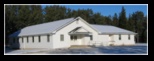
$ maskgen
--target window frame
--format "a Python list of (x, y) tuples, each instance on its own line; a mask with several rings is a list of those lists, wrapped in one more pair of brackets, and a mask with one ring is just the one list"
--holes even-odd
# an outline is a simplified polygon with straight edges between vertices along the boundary
[(121, 34), (119, 34), (119, 40), (121, 40)]
[(24, 43), (24, 41), (23, 37), (21, 37), (22, 39), (22, 43)]
[(27, 35), (27, 44), (29, 41), (29, 39)]
[(50, 42), (50, 35), (47, 35), (47, 41)]
[(74, 36), (72, 34), (70, 37), (71, 40), (74, 40)]
[(60, 41), (64, 41), (64, 35), (62, 33), (60, 36)]
[(131, 38), (129, 33), (128, 38), (129, 41)]
[(34, 36), (32, 36), (32, 41), (34, 44)]
[(93, 38), (93, 35), (90, 35), (90, 39), (92, 42)]
[(39, 34), (38, 39), (39, 44), (41, 42), (41, 38)]

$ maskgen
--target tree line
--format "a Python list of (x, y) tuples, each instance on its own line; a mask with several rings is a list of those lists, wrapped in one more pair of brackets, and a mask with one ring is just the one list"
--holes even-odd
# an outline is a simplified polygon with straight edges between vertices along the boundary
[[(93, 24), (110, 25), (116, 26), (122, 28), (138, 33), (138, 37), (139, 37), (137, 42), (147, 42), (147, 16), (141, 11), (137, 11), (131, 14), (130, 13), (128, 19), (126, 16), (126, 11), (124, 7), (123, 6), (120, 13), (115, 13), (112, 17), (111, 15), (107, 16), (104, 16), (99, 12), (94, 13), (92, 10), (93, 9), (81, 9), (75, 10), (68, 8), (64, 7), (66, 6), (61, 6), (57, 5), (47, 6), (45, 8), (41, 8), (43, 7), (39, 5), (6, 5), (5, 8), (5, 25), (6, 44), (8, 41), (8, 36), (14, 32), (27, 26), (29, 26), (42, 23), (49, 22), (57, 20), (66, 18), (77, 17), (79, 16), (86, 20), (89, 23)], [(136, 38), (137, 40), (137, 37)]]

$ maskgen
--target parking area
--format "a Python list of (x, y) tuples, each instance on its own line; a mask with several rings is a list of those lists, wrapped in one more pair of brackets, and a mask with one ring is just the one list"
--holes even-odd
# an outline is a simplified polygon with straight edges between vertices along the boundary
[(102, 46), (94, 47), (96, 46), (84, 47), (79, 47), (75, 48), (77, 47), (69, 48), (55, 49), (35, 49), (21, 50), (13, 50), (9, 49), (11, 50), (7, 49), (5, 50), (5, 54), (147, 54), (147, 45), (145, 44), (137, 44), (133, 46)]

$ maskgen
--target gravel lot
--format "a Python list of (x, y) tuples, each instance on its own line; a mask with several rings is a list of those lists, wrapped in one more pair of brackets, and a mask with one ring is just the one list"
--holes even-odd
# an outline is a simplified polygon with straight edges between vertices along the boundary
[(55, 54), (53, 55), (58, 54), (147, 54), (147, 45), (145, 44), (138, 44), (134, 46), (108, 46), (104, 47), (106, 46), (92, 47), (83, 47), (79, 48), (81, 47), (77, 48), (70, 48), (56, 49), (37, 49), (23, 50), (14, 50), (7, 48), (6, 47), (5, 51), (6, 56), (8, 53), (8, 55), (10, 54), (14, 54), (12, 55), (16, 54), (14, 55), (18, 54), (16, 55), (20, 54), (18, 55), (23, 54)]

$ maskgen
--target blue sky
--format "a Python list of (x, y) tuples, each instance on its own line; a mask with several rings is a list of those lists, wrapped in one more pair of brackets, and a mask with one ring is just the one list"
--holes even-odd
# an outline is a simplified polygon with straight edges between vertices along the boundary
[[(115, 12), (116, 13), (119, 15), (120, 11), (121, 13), (122, 6), (124, 6), (124, 7), (126, 10), (126, 15), (128, 18), (129, 14), (133, 14), (132, 13), (137, 11), (141, 11), (145, 14), (143, 15), (147, 15), (147, 5), (62, 5), (60, 6), (67, 6), (65, 7), (70, 8), (74, 10), (83, 9), (88, 9), (88, 8), (93, 10), (94, 13), (99, 12), (102, 14), (100, 15), (108, 16), (109, 15), (113, 16)], [(46, 5), (42, 5), (43, 9), (45, 6)]]

